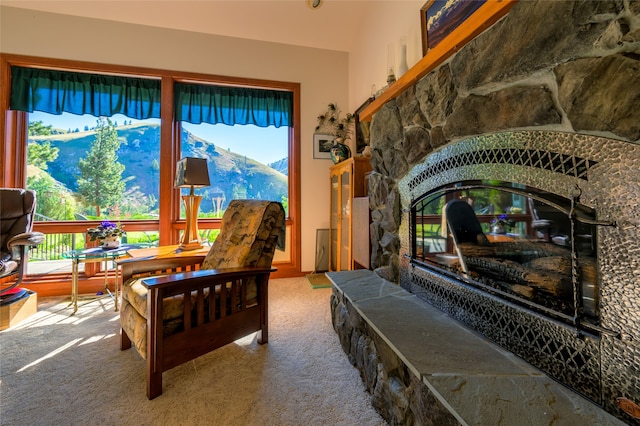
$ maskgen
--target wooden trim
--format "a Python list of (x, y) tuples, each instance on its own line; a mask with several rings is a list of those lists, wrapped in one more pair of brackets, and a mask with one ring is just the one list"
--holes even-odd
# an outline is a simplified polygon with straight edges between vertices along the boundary
[(7, 76), (4, 78), (0, 78), (0, 106), (2, 113), (0, 116), (0, 162), (3, 166), (0, 172), (0, 187), (8, 187), (11, 183), (9, 167), (5, 167), (13, 156), (12, 151), (15, 145), (6, 143), (12, 132), (9, 128), (10, 115), (12, 115), (9, 111), (9, 100), (11, 79), (10, 75), (10, 65), (4, 56), (0, 55), (0, 76)]
[(450, 35), (432, 49), (415, 65), (388, 88), (359, 114), (359, 121), (370, 121), (375, 113), (387, 102), (394, 99), (420, 79), (440, 65), (463, 46), (496, 22), (507, 13), (515, 4), (518, 0), (489, 0), (466, 20), (464, 24), (452, 31)]
[(301, 86), (297, 82), (293, 87), (293, 128), (290, 128), (289, 135), (290, 145), (289, 170), (290, 176), (295, 176), (298, 178), (290, 180), (289, 195), (289, 211), (286, 226), (291, 226), (292, 231), (291, 257), (291, 264), (287, 265), (294, 271), (300, 272), (301, 268), (301, 172)]
[(159, 232), (159, 245), (172, 245), (178, 243), (178, 231), (167, 232), (179, 217), (180, 190), (174, 188), (173, 178), (175, 174), (176, 163), (180, 157), (180, 148), (176, 142), (180, 139), (176, 134), (179, 128), (173, 120), (174, 114), (173, 91), (173, 79), (165, 75), (162, 79), (161, 109), (160, 158), (164, 159), (171, 158), (169, 164), (165, 161), (161, 161), (160, 165), (159, 206), (159, 229), (166, 232)]

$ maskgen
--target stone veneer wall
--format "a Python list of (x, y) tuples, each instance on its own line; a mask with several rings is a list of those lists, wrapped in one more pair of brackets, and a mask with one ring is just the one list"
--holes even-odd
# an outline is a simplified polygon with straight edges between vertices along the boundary
[(443, 64), (378, 111), (371, 121), (372, 174), (369, 189), (372, 218), (371, 232), (372, 254), (371, 265), (381, 277), (399, 283), (399, 267), (401, 207), (398, 182), (415, 165), (436, 149), (469, 136), (512, 130), (545, 130), (601, 136), (640, 144), (640, 0), (562, 1), (537, 0), (518, 2), (504, 18), (469, 43)]

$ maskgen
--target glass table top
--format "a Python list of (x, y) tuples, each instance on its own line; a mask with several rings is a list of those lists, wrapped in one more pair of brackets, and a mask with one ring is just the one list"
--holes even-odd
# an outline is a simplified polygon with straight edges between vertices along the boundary
[(110, 249), (99, 247), (88, 248), (80, 250), (73, 250), (62, 253), (62, 257), (66, 259), (80, 260), (91, 259), (113, 259), (124, 256), (126, 255), (128, 250), (142, 248), (142, 245), (132, 244), (124, 244), (119, 247)]

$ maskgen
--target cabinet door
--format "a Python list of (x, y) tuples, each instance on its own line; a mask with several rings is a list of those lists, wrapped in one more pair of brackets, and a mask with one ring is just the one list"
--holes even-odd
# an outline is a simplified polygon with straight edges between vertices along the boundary
[(330, 217), (330, 250), (329, 257), (330, 261), (329, 268), (330, 271), (336, 271), (338, 266), (338, 233), (339, 221), (340, 203), (339, 205), (340, 188), (339, 175), (335, 174), (330, 177), (331, 186), (330, 199), (331, 206)]
[(341, 192), (340, 196), (341, 208), (341, 215), (339, 228), (340, 230), (340, 247), (339, 251), (340, 259), (340, 270), (351, 270), (351, 185), (351, 169), (346, 169), (341, 174), (340, 178)]

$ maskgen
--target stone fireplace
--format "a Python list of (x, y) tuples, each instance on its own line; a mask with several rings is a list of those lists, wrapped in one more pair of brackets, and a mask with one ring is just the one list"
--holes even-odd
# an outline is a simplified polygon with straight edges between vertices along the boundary
[[(370, 124), (373, 171), (370, 181), (372, 267), (380, 277), (392, 281), (524, 359), (631, 425), (640, 423), (624, 400), (640, 405), (640, 153), (640, 1), (615, 1), (524, 1), (514, 5), (509, 14), (457, 52), (450, 59), (377, 111)], [(416, 229), (425, 230), (424, 213), (416, 214), (416, 204), (438, 190), (457, 199), (468, 195), (453, 188), (475, 190), (489, 182), (507, 183), (520, 198), (512, 217), (521, 221), (518, 234), (530, 234), (550, 246), (568, 249), (569, 274), (562, 278), (568, 297), (567, 307), (555, 309), (520, 293), (498, 288), (466, 271), (458, 273), (445, 263), (458, 256), (449, 231), (433, 235), (428, 247), (417, 240)], [(552, 237), (533, 227), (534, 201), (548, 195), (548, 201), (561, 200), (570, 227)], [(589, 241), (590, 284), (585, 284), (586, 269), (578, 267), (586, 256), (577, 253), (580, 239)], [(434, 249), (435, 238), (443, 245)], [(491, 233), (486, 223), (484, 233)]]

